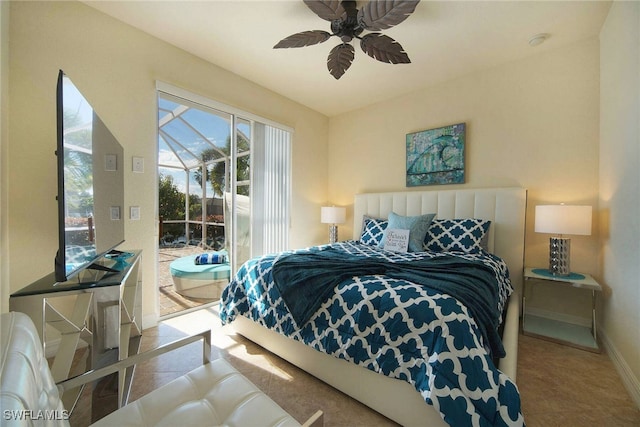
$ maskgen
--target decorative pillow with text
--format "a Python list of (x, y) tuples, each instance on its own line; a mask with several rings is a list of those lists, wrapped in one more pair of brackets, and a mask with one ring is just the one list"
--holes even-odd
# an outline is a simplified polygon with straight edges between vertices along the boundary
[[(404, 216), (391, 212), (389, 216), (387, 229), (399, 229), (410, 230), (409, 240), (409, 244), (408, 248), (410, 252), (420, 252), (424, 250), (423, 244), (427, 232), (436, 214), (428, 214), (416, 216)], [(379, 246), (384, 248), (384, 236)]]

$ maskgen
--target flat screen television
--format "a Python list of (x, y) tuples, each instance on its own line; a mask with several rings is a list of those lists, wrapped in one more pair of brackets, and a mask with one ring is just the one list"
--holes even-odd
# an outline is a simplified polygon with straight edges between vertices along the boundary
[(124, 222), (123, 218), (124, 192), (123, 148), (102, 121), (82, 94), (65, 73), (60, 69), (57, 82), (57, 149), (58, 225), (59, 245), (55, 260), (55, 278), (57, 282), (65, 282), (89, 269), (110, 272), (109, 263), (99, 261), (124, 241)]

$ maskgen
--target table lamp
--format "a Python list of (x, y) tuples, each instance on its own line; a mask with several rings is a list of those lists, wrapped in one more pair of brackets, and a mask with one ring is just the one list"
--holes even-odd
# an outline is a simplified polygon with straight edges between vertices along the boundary
[(332, 244), (337, 242), (338, 236), (338, 228), (337, 224), (343, 224), (346, 220), (346, 208), (340, 207), (330, 206), (332, 207), (321, 207), (321, 222), (323, 223), (330, 224), (329, 231), (329, 242)]
[(568, 276), (571, 274), (570, 267), (570, 243), (571, 239), (563, 237), (563, 235), (590, 235), (592, 222), (592, 206), (567, 205), (561, 204), (559, 205), (538, 205), (535, 209), (535, 232), (556, 234), (560, 237), (551, 237), (549, 247), (549, 274), (556, 276)]

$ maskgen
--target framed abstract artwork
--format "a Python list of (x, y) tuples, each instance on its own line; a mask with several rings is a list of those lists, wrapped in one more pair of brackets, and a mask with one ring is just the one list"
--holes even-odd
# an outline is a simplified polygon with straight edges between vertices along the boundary
[(457, 184), (464, 183), (465, 175), (465, 123), (461, 123), (443, 127), (406, 134), (406, 187), (442, 184)]

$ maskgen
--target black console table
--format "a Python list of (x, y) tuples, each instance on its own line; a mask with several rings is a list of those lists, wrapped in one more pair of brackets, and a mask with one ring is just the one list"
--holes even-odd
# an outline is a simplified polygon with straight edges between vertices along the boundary
[[(56, 282), (52, 273), (12, 294), (9, 302), (10, 310), (24, 312), (31, 317), (40, 335), (47, 357), (53, 357), (51, 369), (55, 381), (59, 382), (68, 379), (75, 354), (80, 344), (85, 343), (90, 347), (90, 354), (84, 371), (102, 368), (139, 353), (142, 330), (141, 251), (129, 251), (105, 256), (98, 263), (110, 268), (111, 272), (87, 269), (66, 282)], [(118, 407), (124, 406), (128, 400), (135, 365), (117, 372)], [(66, 408), (73, 408), (82, 389), (66, 392), (63, 398)]]

